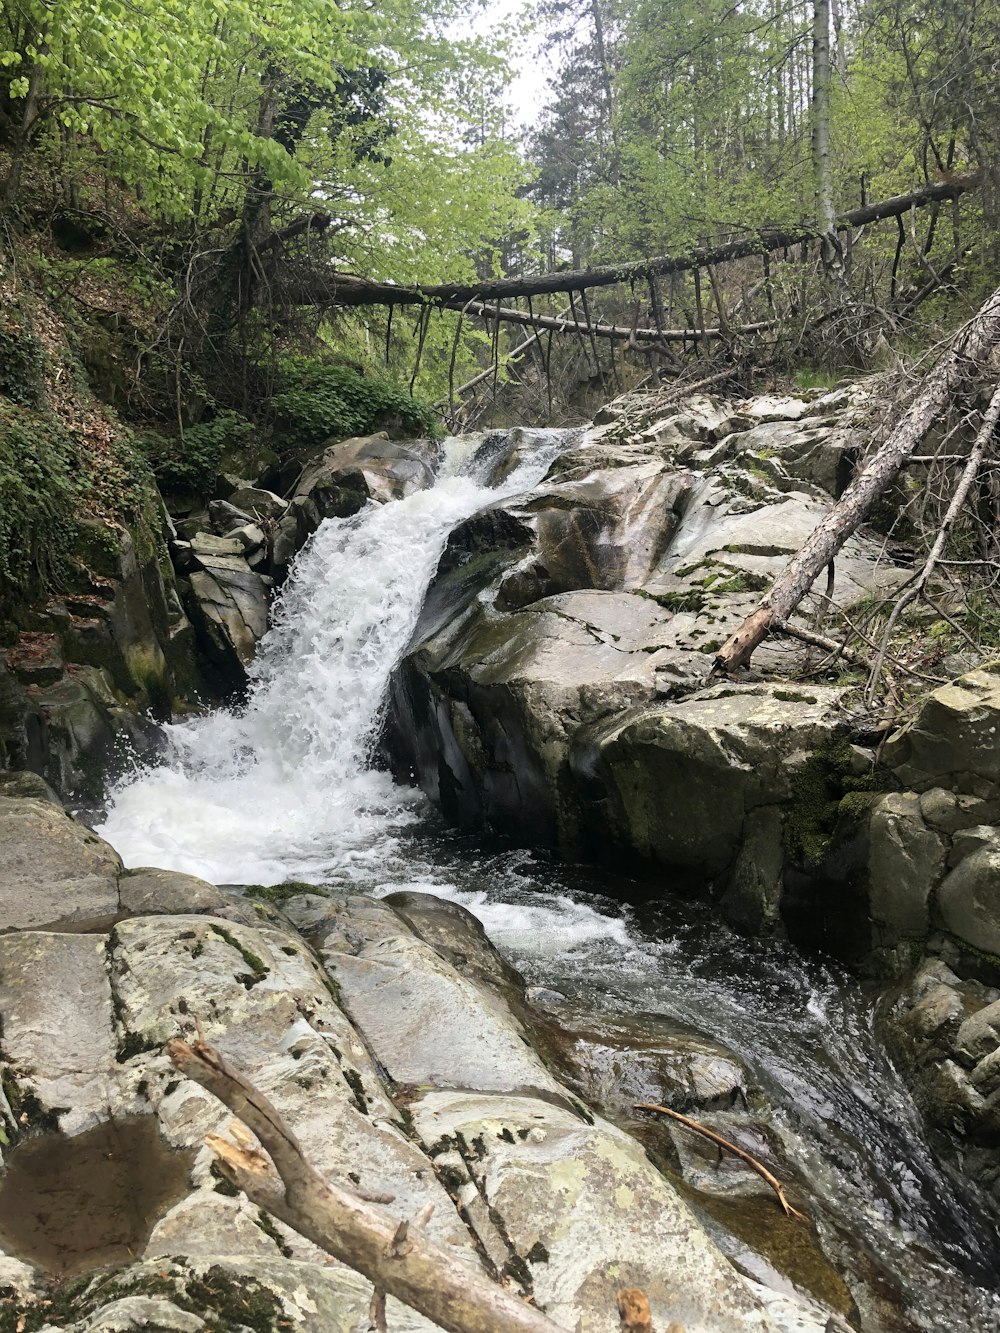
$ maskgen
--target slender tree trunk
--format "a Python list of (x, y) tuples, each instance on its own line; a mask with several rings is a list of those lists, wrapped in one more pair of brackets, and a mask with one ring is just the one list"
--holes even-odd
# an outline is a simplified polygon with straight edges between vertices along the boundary
[(840, 253), (835, 227), (836, 223), (830, 150), (830, 111), (832, 75), (830, 41), (830, 0), (814, 0), (813, 19), (812, 116), (812, 160), (816, 214), (823, 237), (822, 249), (824, 269), (828, 276), (835, 277)]
[(830, 563), (895, 477), (947, 406), (973, 367), (983, 361), (1000, 342), (1000, 287), (953, 340), (949, 350), (927, 376), (909, 408), (869, 463), (824, 518), (752, 613), (723, 646), (715, 660), (714, 671), (732, 672), (749, 663), (752, 653), (773, 629), (782, 628), (824, 568)]

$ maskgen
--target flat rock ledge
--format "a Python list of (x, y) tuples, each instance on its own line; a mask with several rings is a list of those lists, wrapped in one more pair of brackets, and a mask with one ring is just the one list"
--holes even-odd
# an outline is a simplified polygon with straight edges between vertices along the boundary
[[(637, 1140), (582, 1104), (537, 1055), (507, 999), (512, 978), (473, 919), (452, 905), (444, 909), (464, 935), (469, 966), (456, 965), (436, 899), (411, 894), (400, 907), (362, 897), (297, 895), (279, 909), (183, 875), (154, 869), (125, 872), (108, 845), (44, 799), (6, 797), (0, 807), (3, 903), (9, 932), (0, 937), (4, 1154), (21, 1139), (55, 1126), (69, 1137), (132, 1116), (153, 1116), (166, 1145), (192, 1153), (188, 1192), (150, 1225), (135, 1261), (58, 1287), (12, 1253), (0, 1254), (0, 1286), (11, 1309), (37, 1317), (37, 1300), (50, 1300), (47, 1328), (192, 1330), (245, 1323), (252, 1308), (255, 1328), (353, 1331), (367, 1328), (371, 1285), (260, 1211), (214, 1176), (206, 1134), (229, 1134), (230, 1115), (212, 1096), (177, 1074), (163, 1051), (165, 1041), (196, 1029), (272, 1099), (319, 1171), (340, 1184), (395, 1196), (389, 1210), (402, 1220), (433, 1203), (427, 1231), (470, 1264), (521, 1291), (567, 1330), (615, 1333), (615, 1290), (638, 1285), (649, 1293), (657, 1328), (674, 1321), (690, 1333), (821, 1333), (835, 1314), (805, 1297), (790, 1296), (747, 1279), (730, 1264)], [(388, 1322), (394, 1333), (431, 1329), (430, 1322), (390, 1300)]]

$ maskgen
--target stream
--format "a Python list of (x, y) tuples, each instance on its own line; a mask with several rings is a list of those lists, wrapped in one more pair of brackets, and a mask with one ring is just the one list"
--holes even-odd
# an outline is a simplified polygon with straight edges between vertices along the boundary
[[(533, 985), (613, 1019), (656, 1015), (695, 1028), (736, 1055), (766, 1099), (768, 1128), (800, 1178), (825, 1251), (851, 1288), (865, 1333), (965, 1333), (1000, 1329), (1000, 1239), (973, 1191), (936, 1159), (911, 1098), (875, 1036), (876, 995), (826, 961), (804, 958), (786, 945), (734, 937), (702, 906), (666, 896), (643, 904), (649, 886), (610, 883), (606, 874), (448, 832), (419, 793), (401, 787), (371, 763), (390, 674), (405, 650), (450, 530), (488, 502), (531, 489), (580, 431), (523, 432), (518, 465), (495, 490), (485, 484), (506, 441), (497, 434), (446, 440), (435, 487), (387, 505), (370, 504), (353, 518), (326, 521), (297, 558), (253, 667), (247, 705), (170, 726), (168, 752), (156, 766), (135, 771), (110, 792), (102, 833), (130, 866), (151, 865), (192, 873), (219, 884), (273, 884), (292, 879), (381, 895), (405, 889), (430, 892), (461, 903), (479, 917), (493, 942)], [(727, 1250), (752, 1271), (753, 1259)]]

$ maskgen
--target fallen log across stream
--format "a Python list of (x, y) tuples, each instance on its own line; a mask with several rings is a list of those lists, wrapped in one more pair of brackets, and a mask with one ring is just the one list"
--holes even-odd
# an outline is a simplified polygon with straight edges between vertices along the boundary
[[(376, 281), (329, 267), (287, 265), (275, 293), (286, 303), (317, 306), (414, 305), (460, 308), (472, 301), (492, 302), (550, 294), (577, 292), (704, 268), (756, 255), (767, 254), (818, 238), (823, 233), (815, 222), (789, 226), (764, 227), (740, 238), (711, 246), (699, 246), (683, 253), (579, 270), (561, 270), (518, 278), (481, 279), (473, 283), (451, 283), (408, 286)], [(891, 217), (903, 217), (914, 209), (952, 200), (980, 184), (979, 172), (936, 181), (906, 194), (862, 206), (842, 214), (834, 221), (837, 233), (848, 232)]]

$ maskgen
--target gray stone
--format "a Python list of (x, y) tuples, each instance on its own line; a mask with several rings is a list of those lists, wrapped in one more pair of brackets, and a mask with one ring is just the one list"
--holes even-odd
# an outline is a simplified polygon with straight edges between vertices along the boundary
[(598, 1118), (588, 1125), (570, 1110), (531, 1098), (442, 1091), (426, 1093), (412, 1110), (423, 1141), (439, 1145), (454, 1139), (478, 1145), (470, 1164), (476, 1186), (502, 1221), (504, 1235), (530, 1268), (536, 1300), (556, 1322), (585, 1333), (611, 1333), (615, 1318), (607, 1300), (610, 1287), (639, 1286), (647, 1293), (658, 1327), (669, 1317), (692, 1329), (732, 1333), (732, 1329), (764, 1329), (771, 1327), (759, 1301), (715, 1249), (686, 1206), (649, 1162), (637, 1141)]
[(983, 1057), (971, 1071), (970, 1080), (979, 1093), (984, 1097), (988, 1097), (1000, 1089), (1000, 1047)]
[(194, 876), (150, 867), (143, 867), (125, 871), (119, 882), (121, 910), (137, 915), (157, 914), (162, 915), (215, 912), (232, 905), (232, 899), (215, 886)]
[(4, 867), (0, 882), (0, 925), (18, 929), (109, 923), (119, 912), (118, 878), (122, 861), (106, 842), (47, 800), (0, 798), (0, 864)]
[(959, 1029), (954, 1043), (956, 1052), (972, 1065), (995, 1052), (1000, 1043), (1000, 1000), (981, 1008), (964, 1020)]
[(258, 487), (239, 487), (228, 498), (229, 504), (242, 511), (251, 518), (260, 521), (276, 521), (283, 516), (288, 506), (288, 502), (272, 492)]
[(111, 993), (105, 958), (106, 935), (50, 934), (27, 931), (0, 937), (0, 1011), (2, 1016), (3, 1052), (8, 1067), (19, 1084), (26, 1084), (47, 1111), (58, 1112), (60, 1127), (67, 1134), (79, 1133), (106, 1118), (115, 1083), (114, 1059), (117, 1040), (113, 1031)]
[(648, 705), (597, 734), (589, 764), (606, 773), (607, 788), (616, 795), (608, 832), (615, 843), (629, 847), (648, 859), (713, 877), (731, 866), (742, 844), (746, 814), (754, 808), (792, 799), (794, 774), (808, 753), (829, 742), (842, 727), (834, 711), (840, 692), (827, 686), (793, 690), (773, 685), (720, 686), (669, 704)]
[(1000, 839), (979, 847), (963, 858), (944, 880), (938, 892), (938, 908), (945, 928), (965, 944), (994, 957), (1000, 957)]
[(883, 752), (884, 762), (894, 770), (902, 784), (922, 790), (935, 785), (981, 796), (984, 792), (975, 788), (975, 779), (982, 779), (991, 784), (1000, 783), (1000, 676), (996, 667), (984, 667), (934, 691), (922, 702), (913, 721), (889, 740)]
[(130, 1333), (134, 1330), (161, 1330), (171, 1333), (193, 1333), (206, 1327), (205, 1320), (193, 1313), (183, 1310), (167, 1298), (134, 1296), (113, 1301), (77, 1325), (81, 1333)]
[(32, 799), (46, 801), (61, 809), (63, 804), (54, 790), (38, 773), (28, 771), (0, 772), (0, 799)]
[(347, 1009), (396, 1083), (491, 1090), (501, 1092), (540, 1090), (560, 1099), (566, 1095), (525, 1040), (525, 1034), (501, 998), (475, 984), (409, 930), (388, 905), (365, 898), (350, 898), (329, 904), (323, 923), (312, 924), (317, 949), (341, 991)]
[(780, 807), (766, 805), (749, 811), (744, 821), (741, 842), (729, 884), (720, 905), (727, 920), (754, 933), (766, 933), (776, 928), (780, 919), (780, 907), (783, 890), (783, 874), (785, 855), (783, 839), (784, 823)]
[(922, 819), (920, 799), (914, 793), (891, 793), (880, 798), (872, 810), (869, 827), (869, 897), (872, 916), (899, 935), (925, 938), (930, 926), (929, 901), (945, 869), (945, 843), (939, 835), (926, 827)]

